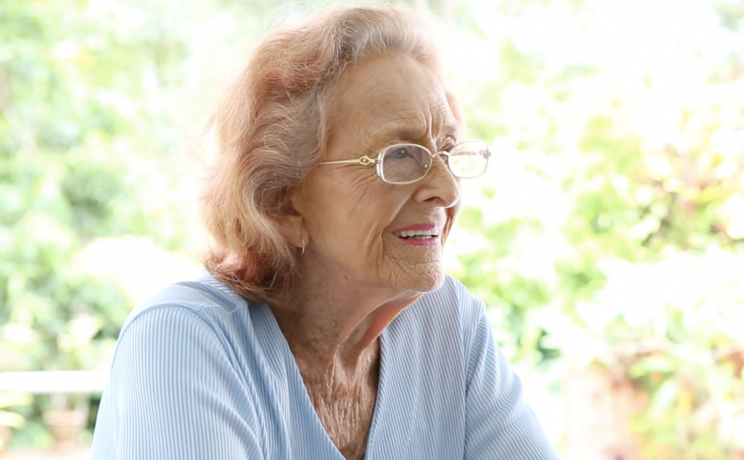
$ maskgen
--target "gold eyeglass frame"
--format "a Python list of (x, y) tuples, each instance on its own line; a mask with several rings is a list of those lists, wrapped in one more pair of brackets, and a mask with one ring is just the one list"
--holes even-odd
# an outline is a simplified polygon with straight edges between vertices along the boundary
[[(401, 143), (390, 145), (379, 151), (376, 158), (371, 158), (366, 155), (356, 159), (328, 161), (318, 163), (318, 165), (335, 164), (359, 164), (363, 166), (369, 166), (376, 165), (376, 172), (379, 178), (387, 183), (395, 185), (405, 185), (417, 182), (425, 178), (430, 171), (436, 157), (444, 157), (448, 169), (453, 176), (467, 179), (479, 177), (485, 173), (491, 153), (488, 145), (485, 141), (479, 140), (465, 140), (456, 144), (452, 148), (453, 150), (460, 145), (471, 142), (481, 143), (485, 148), (485, 154), (483, 156), (486, 162), (482, 172), (476, 176), (461, 177), (455, 174), (449, 166), (449, 162), (450, 152), (444, 151), (433, 153), (426, 147), (422, 145), (413, 143)], [(422, 148), (429, 154), (430, 158), (425, 171), (422, 176), (414, 180), (403, 182), (392, 182), (386, 179), (383, 173), (383, 165), (382, 158), (385, 152), (400, 147), (410, 145)]]

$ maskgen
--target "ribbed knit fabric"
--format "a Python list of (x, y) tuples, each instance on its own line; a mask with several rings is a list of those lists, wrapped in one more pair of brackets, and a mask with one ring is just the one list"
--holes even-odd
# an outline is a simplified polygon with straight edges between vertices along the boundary
[[(225, 460), (344, 459), (325, 431), (313, 407), (291, 351), (268, 306), (248, 302), (206, 273), (199, 281), (174, 284), (129, 315), (121, 331), (107, 389), (103, 394), (94, 435), (91, 460)], [(448, 277), (443, 286), (409, 306), (384, 330), (380, 338), (381, 357), (378, 393), (365, 456), (366, 460), (412, 459), (557, 459), (532, 410), (523, 402), (521, 384), (494, 342), (482, 302), (471, 295), (458, 281)]]

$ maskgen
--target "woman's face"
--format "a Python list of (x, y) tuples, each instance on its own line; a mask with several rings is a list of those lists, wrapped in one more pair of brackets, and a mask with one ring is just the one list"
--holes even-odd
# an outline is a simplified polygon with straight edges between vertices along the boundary
[[(412, 184), (394, 185), (383, 182), (377, 175), (374, 167), (351, 164), (318, 165), (293, 199), (294, 207), (302, 216), (307, 246), (303, 255), (305, 269), (317, 271), (329, 280), (341, 280), (401, 292), (424, 292), (439, 288), (444, 278), (442, 253), (446, 224), (460, 198), (459, 183), (441, 159), (436, 158), (426, 178)], [(395, 143), (417, 143), (435, 152), (456, 144), (457, 124), (441, 86), (432, 73), (415, 61), (402, 55), (387, 55), (373, 58), (350, 68), (338, 86), (332, 107), (333, 124), (323, 161), (356, 159), (364, 155), (375, 158), (380, 150)], [(429, 229), (432, 237), (410, 236), (404, 232)]]

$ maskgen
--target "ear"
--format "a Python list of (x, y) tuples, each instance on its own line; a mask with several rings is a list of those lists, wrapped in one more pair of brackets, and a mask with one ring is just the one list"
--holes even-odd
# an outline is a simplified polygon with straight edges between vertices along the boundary
[(283, 235), (294, 247), (301, 248), (307, 245), (308, 239), (303, 216), (299, 210), (302, 206), (296, 206), (301, 202), (300, 192), (297, 190), (285, 193), (280, 206), (278, 214), (276, 218), (281, 226)]

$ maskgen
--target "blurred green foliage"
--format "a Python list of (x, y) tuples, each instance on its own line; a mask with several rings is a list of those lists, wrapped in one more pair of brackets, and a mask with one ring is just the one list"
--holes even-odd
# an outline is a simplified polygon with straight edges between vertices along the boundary
[[(175, 67), (184, 57), (184, 43), (176, 37), (163, 35), (161, 21), (144, 16), (132, 5), (91, 3), (80, 1), (1, 1), (0, 6), (0, 371), (107, 368), (120, 326), (132, 306), (115, 282), (95, 277), (79, 263), (80, 251), (97, 238), (134, 234), (151, 236), (168, 248), (184, 244), (179, 235), (163, 232), (163, 218), (160, 211), (147, 206), (147, 198), (158, 190), (152, 184), (168, 177), (165, 168), (167, 142), (158, 132), (158, 126), (167, 122), (161, 107), (152, 105), (149, 95), (178, 77)], [(49, 441), (49, 435), (24, 435), (24, 431), (14, 439), (19, 443)], [(37, 398), (35, 407), (25, 411), (30, 418), (39, 415), (44, 398)], [(128, 27), (120, 20), (123, 13), (134, 17)], [(40, 425), (32, 421), (28, 434)]]
[[(647, 459), (724, 459), (744, 449), (743, 316), (744, 297), (744, 67), (741, 7), (734, 1), (699, 2), (679, 10), (710, 28), (664, 29), (660, 19), (642, 21), (616, 3), (560, 0), (490, 2), (464, 0), (414, 3), (440, 27), (451, 87), (463, 102), (471, 135), (491, 142), (496, 155), (491, 169), (468, 197), (448, 246), (451, 272), (488, 304), (498, 342), (517, 367), (536, 369), (545, 385), (556, 393), (565, 374), (597, 362), (633, 384), (650, 402), (628, 427), (638, 433), (638, 447)], [(234, 66), (269, 14), (276, 20), (301, 16), (308, 6), (286, 1), (277, 14), (275, 2), (96, 0), (0, 0), (0, 371), (107, 368), (119, 327), (133, 304), (124, 282), (93, 271), (82, 256), (102, 238), (146, 237), (158, 247), (175, 252), (186, 248), (188, 237), (177, 142), (203, 114), (224, 69)], [(49, 401), (38, 399), (22, 412), (31, 422), (15, 439), (17, 444), (44, 444), (50, 440), (37, 418)], [(634, 18), (633, 35), (607, 19), (622, 23)], [(127, 262), (110, 255), (107, 264), (124, 267)]]

